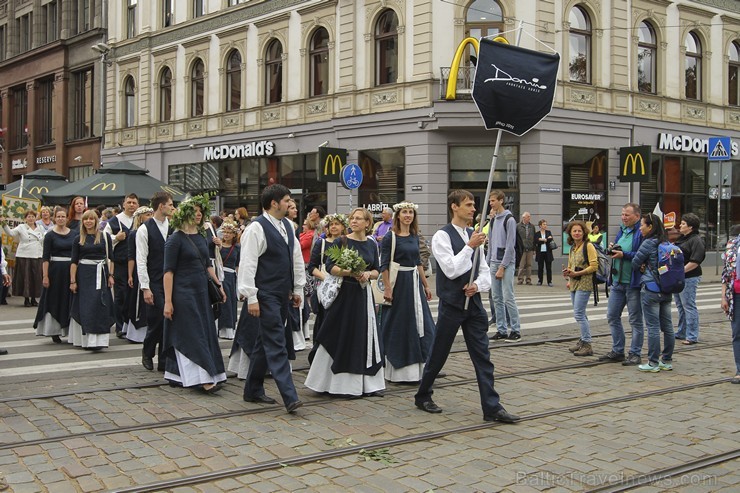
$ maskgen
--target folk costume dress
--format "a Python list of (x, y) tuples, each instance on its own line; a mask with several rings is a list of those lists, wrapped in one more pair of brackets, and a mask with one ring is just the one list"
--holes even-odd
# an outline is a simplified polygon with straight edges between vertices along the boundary
[(115, 323), (113, 299), (111, 290), (108, 286), (109, 269), (106, 260), (111, 258), (112, 249), (110, 237), (100, 232), (101, 238), (98, 244), (94, 243), (95, 235), (86, 235), (85, 245), (80, 245), (79, 238), (73, 243), (71, 263), (78, 266), (76, 275), (77, 293), (72, 293), (72, 302), (71, 317), (68, 342), (76, 346), (87, 348), (99, 348), (108, 347), (111, 328)]
[(44, 230), (38, 226), (33, 229), (23, 222), (11, 230), (7, 225), (3, 225), (3, 230), (19, 242), (15, 255), (15, 266), (13, 270), (12, 291), (13, 296), (21, 296), (25, 298), (40, 298), (42, 290), (42, 261)]
[[(385, 379), (394, 382), (418, 382), (421, 378), (425, 362), (430, 351), (435, 329), (434, 323), (417, 267), (421, 264), (418, 235), (401, 236), (391, 233), (385, 235), (381, 245), (381, 256), (383, 262), (380, 268), (381, 273), (388, 270), (391, 260), (401, 264), (393, 290), (392, 306), (383, 306), (381, 325), (381, 337), (386, 358)], [(391, 245), (393, 235), (396, 241), (394, 258), (391, 259)]]
[[(385, 390), (383, 362), (377, 328), (372, 290), (368, 282), (364, 287), (353, 277), (343, 277), (342, 284), (336, 299), (325, 312), (322, 324), (314, 339), (317, 346), (305, 384), (309, 388), (317, 392), (327, 392), (331, 394), (359, 396)], [(367, 270), (379, 270), (379, 259), (376, 243), (369, 238), (362, 242), (346, 237), (346, 247), (357, 250), (368, 265)], [(326, 264), (327, 272), (331, 272), (334, 263), (327, 257)], [(341, 238), (334, 242), (333, 246), (343, 247)]]
[(43, 288), (35, 320), (33, 326), (36, 330), (36, 335), (48, 337), (55, 336), (67, 336), (70, 322), (70, 267), (73, 244), (79, 240), (79, 236), (77, 232), (70, 230), (67, 235), (62, 235), (51, 229), (45, 236), (42, 260), (49, 263), (48, 269), (49, 287)]
[(146, 303), (144, 301), (143, 291), (140, 290), (136, 264), (136, 235), (140, 228), (131, 230), (126, 240), (128, 242), (127, 249), (128, 262), (134, 261), (134, 267), (132, 275), (133, 281), (133, 288), (128, 290), (125, 314), (126, 322), (124, 326), (123, 331), (127, 340), (134, 343), (143, 343), (145, 337), (147, 332)]
[(177, 231), (166, 240), (164, 256), (164, 273), (173, 272), (172, 302), (174, 310), (172, 320), (165, 318), (162, 356), (166, 359), (164, 379), (179, 383), (184, 387), (188, 387), (219, 383), (226, 380), (225, 370), (216, 332), (213, 328), (215, 324), (208, 294), (206, 264), (209, 258), (207, 240), (198, 233), (188, 235), (181, 231)]
[(237, 320), (237, 313), (238, 295), (236, 289), (237, 276), (236, 271), (239, 261), (241, 248), (239, 244), (234, 244), (229, 247), (222, 247), (218, 250), (222, 261), (223, 277), (222, 283), (226, 296), (226, 301), (221, 307), (221, 311), (218, 321), (218, 337), (220, 338), (233, 340), (235, 336), (235, 331)]

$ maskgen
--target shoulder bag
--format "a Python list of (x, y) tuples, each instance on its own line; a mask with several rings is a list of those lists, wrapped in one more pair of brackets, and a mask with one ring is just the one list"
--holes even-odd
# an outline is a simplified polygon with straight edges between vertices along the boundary
[[(343, 278), (341, 277), (332, 275), (329, 271), (326, 271), (326, 275), (323, 281), (318, 286), (316, 291), (318, 299), (322, 306), (327, 309), (331, 306), (337, 297), (342, 284)], [(346, 237), (342, 235), (342, 243), (343, 247), (346, 247)], [(323, 245), (322, 247), (322, 261), (323, 259)]]
[[(390, 283), (392, 290), (395, 285), (400, 264), (394, 261), (396, 241), (396, 235), (391, 230), (391, 259), (388, 270)], [(378, 278), (379, 279), (371, 281), (371, 285), (376, 303), (387, 305), (391, 305), (393, 303), (384, 299), (384, 288), (385, 288), (381, 274)]]
[(204, 269), (206, 274), (208, 291), (209, 301), (210, 305), (221, 303), (223, 302), (223, 298), (221, 294), (220, 286), (216, 282), (210, 275), (207, 269), (207, 263), (205, 263), (197, 247), (187, 234), (183, 233), (195, 250), (201, 262), (204, 266)]

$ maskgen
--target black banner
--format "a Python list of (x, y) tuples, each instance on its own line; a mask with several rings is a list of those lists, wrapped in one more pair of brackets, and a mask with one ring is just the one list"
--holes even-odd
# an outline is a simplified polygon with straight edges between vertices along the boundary
[(340, 176), (341, 168), (347, 164), (347, 150), (342, 148), (338, 148), (320, 147), (318, 155), (317, 172), (317, 180), (320, 182), (340, 182)]
[(619, 169), (619, 180), (622, 182), (644, 182), (649, 181), (651, 174), (651, 146), (636, 146), (634, 147), (621, 147), (619, 151), (620, 160)]
[(473, 98), (484, 121), (486, 129), (500, 129), (519, 136), (523, 135), (549, 114), (552, 108), (560, 59), (559, 54), (543, 53), (482, 38), (480, 42), (473, 92)]

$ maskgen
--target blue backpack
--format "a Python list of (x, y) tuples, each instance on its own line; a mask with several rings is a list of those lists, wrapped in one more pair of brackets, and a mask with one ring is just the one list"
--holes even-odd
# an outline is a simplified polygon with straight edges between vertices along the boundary
[(658, 269), (657, 273), (650, 267), (655, 281), (646, 283), (646, 288), (651, 291), (667, 294), (674, 294), (682, 292), (685, 286), (684, 257), (682, 250), (677, 246), (667, 241), (658, 244)]

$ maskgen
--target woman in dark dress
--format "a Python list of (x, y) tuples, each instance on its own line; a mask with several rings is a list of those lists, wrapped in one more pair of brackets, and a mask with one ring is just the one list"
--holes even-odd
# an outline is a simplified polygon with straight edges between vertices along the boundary
[(112, 289), (114, 285), (111, 238), (99, 230), (99, 220), (95, 211), (86, 211), (82, 216), (78, 241), (73, 242), (70, 270), (70, 289), (72, 293), (72, 302), (71, 317), (68, 341), (74, 345), (93, 350), (98, 350), (108, 347), (111, 328), (114, 324)]
[[(220, 383), (226, 380), (223, 359), (216, 334), (214, 317), (210, 303), (206, 275), (218, 283), (214, 269), (209, 264), (208, 246), (203, 229), (203, 212), (208, 206), (208, 196), (197, 196), (181, 203), (172, 217), (171, 225), (178, 230), (168, 238), (165, 246), (163, 283), (165, 293), (164, 316), (163, 354), (166, 359), (164, 377), (172, 383), (200, 389), (209, 394), (213, 394), (221, 388)], [(222, 288), (221, 293), (225, 302), (225, 295)]]
[(317, 392), (326, 392), (330, 394), (358, 396), (369, 395), (381, 395), (385, 388), (383, 362), (377, 330), (372, 290), (368, 282), (378, 277), (379, 259), (376, 243), (366, 236), (372, 231), (372, 216), (366, 208), (355, 208), (350, 215), (351, 234), (334, 242), (334, 246), (343, 247), (346, 237), (346, 247), (357, 251), (368, 265), (364, 273), (357, 275), (336, 265), (327, 256), (326, 267), (328, 272), (343, 279), (337, 298), (325, 312), (321, 327), (315, 337), (316, 351), (305, 384), (309, 388)]
[(135, 211), (132, 226), (126, 239), (127, 243), (127, 254), (128, 284), (129, 288), (126, 303), (126, 309), (127, 320), (123, 330), (124, 335), (127, 340), (134, 343), (143, 343), (147, 330), (146, 305), (144, 301), (143, 292), (139, 289), (139, 285), (136, 264), (136, 234), (139, 227), (152, 217), (153, 213), (153, 209), (146, 206), (142, 206)]
[(73, 245), (77, 239), (78, 233), (72, 231), (66, 226), (67, 220), (67, 210), (62, 207), (55, 207), (53, 214), (53, 219), (55, 226), (47, 232), (44, 238), (42, 273), (42, 282), (43, 288), (34, 325), (37, 336), (51, 337), (54, 343), (62, 343), (60, 337), (66, 337), (68, 332), (70, 320), (70, 266)]
[[(384, 298), (390, 305), (384, 306), (381, 323), (381, 335), (386, 358), (385, 378), (392, 382), (416, 383), (420, 380), (434, 335), (435, 326), (428, 303), (431, 298), (431, 292), (421, 264), (416, 207), (414, 203), (404, 202), (395, 205), (391, 233), (384, 236), (381, 247), (381, 256), (382, 262), (380, 270), (384, 285)], [(392, 261), (400, 263), (394, 287), (390, 282), (389, 266)]]
[(237, 273), (240, 256), (241, 246), (236, 243), (237, 227), (233, 222), (227, 221), (222, 224), (222, 234), (221, 245), (219, 248), (219, 254), (222, 262), (223, 274), (222, 286), (226, 295), (226, 301), (221, 307), (220, 315), (218, 321), (218, 332), (219, 338), (234, 340), (237, 317), (237, 311), (238, 295), (236, 291)]
[(71, 230), (75, 231), (79, 231), (80, 227), (80, 222), (82, 218), (83, 213), (87, 210), (85, 203), (85, 198), (78, 196), (74, 197), (70, 203), (67, 214), (67, 225)]
[(547, 286), (553, 287), (552, 278), (552, 264), (554, 257), (552, 252), (553, 248), (553, 239), (551, 231), (547, 229), (547, 222), (543, 219), (538, 222), (539, 227), (539, 231), (535, 233), (534, 239), (535, 245), (535, 259), (538, 265), (538, 286), (543, 284), (543, 275), (546, 270)]

